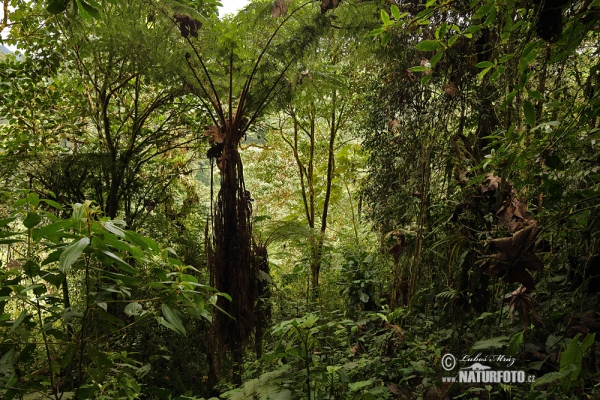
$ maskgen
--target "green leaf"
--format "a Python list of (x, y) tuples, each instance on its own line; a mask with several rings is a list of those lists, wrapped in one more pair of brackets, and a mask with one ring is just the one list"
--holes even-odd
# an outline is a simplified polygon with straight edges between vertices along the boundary
[(90, 240), (88, 237), (84, 237), (79, 240), (66, 247), (60, 256), (59, 261), (59, 268), (62, 273), (66, 273), (71, 265), (78, 259), (90, 242)]
[(385, 32), (384, 32), (381, 38), (381, 44), (382, 46), (386, 46), (388, 43), (391, 37), (391, 32), (387, 31)]
[(132, 302), (127, 305), (124, 310), (125, 314), (132, 316), (140, 315), (143, 311), (143, 306), (136, 302)]
[(471, 19), (476, 20), (481, 18), (487, 15), (491, 11), (494, 6), (494, 4), (490, 2), (490, 3), (485, 4), (476, 10)]
[(511, 356), (515, 355), (522, 344), (524, 339), (524, 331), (520, 331), (511, 336), (510, 341), (509, 339), (508, 347), (506, 351), (506, 355)]
[(399, 8), (394, 4), (392, 5), (391, 6), (391, 13), (395, 20), (399, 21), (401, 17), (400, 15)]
[(526, 45), (521, 56), (519, 60), (518, 69), (522, 71), (528, 68), (531, 63), (535, 58), (539, 49), (538, 47), (538, 42), (533, 42)]
[(12, 244), (16, 243), (23, 242), (23, 240), (19, 239), (0, 239), (0, 244)]
[(61, 220), (45, 226), (41, 228), (33, 230), (32, 235), (32, 239), (37, 242), (43, 238), (47, 238), (51, 235), (61, 230), (63, 230), (73, 226), (74, 222), (71, 220)]
[(65, 11), (67, 7), (68, 3), (68, 0), (52, 0), (46, 9), (49, 13), (54, 14), (59, 14)]
[(34, 227), (40, 223), (42, 219), (40, 215), (38, 213), (34, 212), (28, 212), (26, 217), (23, 221), (23, 225), (27, 228), (30, 229)]
[(6, 335), (9, 335), (17, 329), (21, 324), (24, 320), (27, 315), (27, 311), (25, 310), (23, 310), (19, 316), (12, 325)]
[(40, 201), (45, 203), (58, 210), (62, 210), (62, 206), (58, 203), (55, 201), (47, 199), (41, 199)]
[(440, 51), (439, 51), (430, 59), (430, 63), (431, 67), (435, 66), (441, 59), (443, 57), (444, 53), (444, 51), (442, 50)]
[(175, 331), (182, 334), (182, 335), (186, 336), (186, 332), (182, 322), (175, 310), (168, 305), (163, 303), (162, 306), (162, 313), (169, 325), (164, 325)]
[(493, 67), (496, 65), (492, 62), (488, 61), (484, 61), (476, 64), (476, 67), (479, 68), (486, 68)]
[(484, 25), (488, 26), (494, 24), (496, 20), (497, 15), (497, 11), (495, 7), (493, 7), (487, 17), (484, 23)]
[(129, 264), (113, 253), (109, 251), (102, 251), (103, 254), (107, 256), (114, 262), (123, 270), (131, 274), (136, 274), (138, 271)]
[(417, 44), (416, 49), (420, 51), (434, 51), (438, 50), (442, 48), (442, 46), (438, 41), (434, 40), (424, 40)]
[(77, 222), (78, 222), (84, 217), (86, 208), (89, 204), (89, 202), (86, 202), (86, 204), (77, 203), (73, 204), (73, 208), (72, 219)]
[(539, 91), (535, 90), (533, 90), (527, 92), (530, 97), (534, 99), (542, 101), (544, 100), (542, 95)]
[(523, 110), (525, 118), (527, 122), (531, 127), (535, 126), (536, 119), (535, 115), (535, 111), (534, 107), (531, 102), (525, 100), (523, 104)]
[(80, 7), (82, 17), (86, 17), (86, 14), (90, 16), (95, 19), (100, 19), (101, 17), (99, 11), (94, 7), (86, 2), (82, 0), (77, 0), (77, 2)]
[(448, 43), (448, 47), (452, 46), (456, 41), (457, 39), (458, 41), (459, 35), (453, 35), (453, 36), (449, 38)]
[(27, 194), (27, 202), (35, 208), (37, 208), (39, 204), (39, 197), (37, 193), (33, 192)]
[(564, 377), (564, 375), (559, 372), (550, 372), (536, 379), (534, 383), (534, 386), (540, 386), (546, 384), (551, 383)]
[(18, 216), (14, 216), (4, 219), (0, 220), (0, 228), (5, 226), (14, 221), (17, 217)]
[(491, 70), (491, 67), (488, 67), (481, 71), (478, 75), (478, 79), (479, 81), (483, 80), (484, 76)]
[(385, 30), (381, 27), (379, 28), (374, 29), (366, 36), (376, 36), (382, 33)]
[(390, 24), (390, 18), (388, 14), (385, 10), (380, 10), (380, 13), (381, 19), (384, 25), (385, 26)]
[(587, 334), (586, 338), (583, 340), (580, 346), (581, 350), (582, 353), (586, 352), (589, 347), (594, 343), (595, 339), (595, 333), (591, 334)]
[(507, 345), (506, 341), (510, 339), (506, 336), (499, 336), (501, 337), (496, 337), (481, 341), (475, 342), (471, 349), (474, 350), (478, 350), (497, 349), (501, 348)]
[(40, 266), (36, 262), (32, 260), (28, 260), (23, 267), (24, 272), (30, 277), (34, 277), (39, 275), (40, 270)]
[(105, 229), (114, 234), (122, 238), (126, 238), (125, 233), (121, 228), (117, 226), (117, 221), (107, 221), (102, 224)]

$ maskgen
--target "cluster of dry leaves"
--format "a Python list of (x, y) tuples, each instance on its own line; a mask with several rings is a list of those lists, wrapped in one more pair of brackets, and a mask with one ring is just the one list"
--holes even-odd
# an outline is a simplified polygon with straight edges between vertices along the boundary
[[(489, 242), (496, 253), (485, 257), (482, 266), (484, 273), (501, 279), (507, 283), (518, 283), (522, 284), (503, 301), (509, 304), (511, 321), (514, 320), (515, 312), (519, 314), (523, 323), (528, 326), (532, 323), (539, 325), (543, 324), (534, 310), (539, 304), (529, 295), (535, 288), (535, 282), (532, 273), (543, 271), (543, 262), (534, 251), (536, 239), (541, 229), (528, 210), (527, 205), (518, 198), (517, 193), (510, 182), (489, 173), (476, 193), (472, 197), (469, 202), (460, 204), (456, 207), (449, 221), (457, 221), (460, 214), (469, 209), (477, 214), (493, 212), (497, 218), (498, 224), (512, 234), (512, 236), (494, 239)], [(463, 230), (469, 238), (473, 238), (468, 228)]]
[(543, 262), (534, 251), (535, 241), (541, 229), (536, 221), (532, 219), (526, 205), (518, 199), (516, 191), (510, 182), (504, 181), (499, 177), (489, 174), (481, 187), (481, 193), (500, 194), (502, 202), (496, 212), (498, 223), (510, 232), (514, 232), (511, 237), (505, 237), (491, 240), (490, 244), (498, 253), (486, 257), (486, 262), (484, 263), (485, 273), (499, 278), (508, 283), (521, 283), (520, 287), (510, 294), (504, 301), (509, 304), (511, 323), (514, 319), (515, 311), (519, 313), (522, 322), (528, 327), (532, 323), (537, 326), (543, 325), (535, 310), (540, 305), (529, 295), (535, 288), (535, 282), (531, 274), (534, 271), (539, 272), (543, 271)]
[[(271, 14), (274, 18), (278, 18), (287, 14), (288, 10), (288, 5), (285, 3), (288, 3), (292, 0), (275, 0), (272, 7)], [(341, 0), (320, 0), (321, 4), (321, 13), (324, 13), (331, 9), (337, 8)]]

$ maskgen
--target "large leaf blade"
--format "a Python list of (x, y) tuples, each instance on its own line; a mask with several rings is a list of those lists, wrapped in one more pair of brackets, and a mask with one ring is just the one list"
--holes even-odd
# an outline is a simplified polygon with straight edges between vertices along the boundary
[(66, 273), (70, 267), (81, 255), (85, 249), (90, 243), (90, 239), (88, 237), (84, 237), (77, 241), (73, 243), (66, 248), (62, 253), (59, 259), (59, 267), (61, 272)]

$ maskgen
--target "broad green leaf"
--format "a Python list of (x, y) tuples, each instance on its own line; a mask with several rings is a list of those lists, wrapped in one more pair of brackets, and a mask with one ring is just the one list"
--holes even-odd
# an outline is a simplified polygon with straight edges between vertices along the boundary
[(14, 322), (9, 330), (6, 335), (8, 336), (18, 328), (24, 320), (27, 315), (27, 311), (25, 310), (23, 310), (19, 316)]
[(11, 244), (23, 242), (23, 240), (19, 239), (0, 239), (0, 244)]
[(350, 383), (348, 386), (349, 389), (354, 392), (354, 391), (358, 391), (370, 386), (373, 384), (373, 380), (369, 379), (370, 380), (359, 381), (354, 383)]
[(58, 249), (49, 254), (44, 260), (41, 264), (42, 266), (55, 262), (59, 261), (61, 255), (63, 251), (62, 249)]
[(530, 97), (534, 99), (542, 101), (543, 100), (543, 96), (542, 95), (539, 91), (535, 90), (532, 90), (527, 92)]
[(442, 46), (438, 41), (434, 40), (424, 40), (417, 44), (416, 49), (420, 51), (434, 51), (438, 50), (442, 48)]
[(496, 337), (485, 340), (475, 342), (471, 349), (474, 350), (478, 350), (497, 349), (502, 348), (508, 344), (506, 342), (510, 339), (506, 336), (499, 336), (501, 337)]
[(586, 352), (589, 347), (594, 343), (595, 339), (595, 333), (591, 334), (587, 334), (585, 339), (582, 341), (580, 346), (581, 348), (582, 353)]
[(391, 4), (391, 13), (395, 20), (400, 20), (401, 18), (400, 14), (399, 9), (394, 3), (392, 6)]
[(32, 233), (32, 239), (36, 242), (43, 238), (48, 238), (48, 236), (54, 234), (59, 231), (66, 229), (74, 225), (74, 222), (71, 220), (61, 220), (50, 224), (38, 229), (34, 229)]
[(149, 248), (149, 244), (145, 241), (143, 236), (136, 232), (127, 230), (129, 231), (125, 231), (125, 238), (129, 241), (134, 243), (141, 247), (144, 251), (145, 250)]
[(170, 326), (166, 326), (168, 327), (185, 336), (186, 336), (186, 332), (182, 322), (175, 310), (168, 305), (163, 303), (162, 308), (162, 313)]
[(59, 14), (65, 11), (67, 7), (68, 1), (69, 0), (52, 0), (46, 9), (49, 13), (54, 14)]
[(560, 367), (562, 372), (572, 365), (576, 366), (571, 368), (570, 375), (570, 380), (575, 380), (581, 371), (583, 356), (585, 352), (593, 343), (595, 339), (595, 333), (593, 334), (588, 334), (581, 344), (579, 342), (579, 334), (576, 335), (569, 343), (561, 355), (560, 360)]
[(40, 215), (38, 213), (34, 212), (28, 212), (26, 217), (23, 221), (23, 225), (27, 228), (30, 229), (34, 227), (40, 223), (42, 219)]
[(125, 232), (119, 227), (118, 227), (116, 222), (114, 221), (107, 221), (102, 224), (105, 229), (114, 234), (122, 238), (125, 238)]
[(33, 192), (27, 194), (27, 202), (35, 208), (37, 208), (39, 204), (39, 197), (37, 193)]
[(72, 219), (77, 222), (78, 222), (83, 218), (85, 214), (86, 206), (90, 204), (87, 201), (86, 204), (77, 203), (73, 204), (73, 208)]
[(444, 53), (443, 51), (439, 51), (430, 59), (430, 63), (431, 67), (435, 66), (441, 59), (443, 57)]
[(490, 2), (485, 4), (476, 10), (471, 19), (476, 20), (485, 16), (491, 11), (494, 6), (494, 4)]
[(526, 70), (535, 58), (539, 49), (538, 47), (538, 42), (533, 42), (526, 45), (521, 56), (519, 60), (518, 69), (522, 71)]
[(508, 345), (506, 352), (506, 355), (511, 356), (515, 355), (522, 344), (524, 339), (524, 331), (520, 331), (511, 336)]
[(78, 259), (90, 242), (90, 240), (88, 237), (84, 237), (77, 241), (73, 243), (64, 249), (59, 259), (59, 268), (62, 273), (66, 273), (71, 265)]
[(546, 384), (551, 383), (564, 377), (564, 374), (563, 374), (559, 372), (550, 372), (536, 379), (534, 383), (534, 386), (540, 386)]
[(54, 274), (49, 272), (44, 273), (43, 271), (41, 275), (40, 273), (41, 278), (53, 285), (57, 288), (61, 287), (60, 286), (64, 281), (65, 276), (61, 273)]
[(382, 35), (381, 40), (381, 44), (382, 46), (386, 46), (388, 43), (391, 37), (391, 32), (387, 31), (385, 31)]
[(41, 199), (40, 201), (45, 203), (58, 210), (62, 210), (62, 206), (58, 203), (55, 201), (47, 199)]
[(14, 221), (17, 217), (18, 216), (14, 216), (4, 219), (0, 220), (0, 228), (5, 226)]
[(495, 7), (493, 8), (492, 8), (486, 19), (484, 23), (484, 25), (488, 26), (494, 24), (496, 20), (497, 15), (497, 11)]
[(385, 27), (386, 26), (390, 24), (390, 18), (388, 14), (385, 10), (380, 10), (380, 14), (382, 21)]
[(535, 111), (534, 107), (531, 102), (525, 100), (523, 104), (523, 110), (525, 118), (527, 122), (531, 127), (535, 126), (536, 119), (535, 115)]
[(446, 22), (445, 22), (436, 30), (435, 35), (436, 39), (440, 39), (444, 37), (447, 31), (448, 26)]
[(448, 47), (452, 46), (456, 41), (457, 39), (458, 41), (459, 35), (453, 35), (453, 36), (449, 38), (448, 43)]
[(101, 252), (114, 262), (123, 270), (131, 274), (136, 274), (138, 271), (129, 264), (113, 253), (109, 251), (103, 251)]
[(478, 79), (479, 81), (483, 80), (484, 76), (491, 70), (491, 67), (488, 67), (481, 71), (478, 75)]
[(77, 4), (78, 4), (81, 16), (86, 20), (90, 22), (91, 18), (98, 19), (101, 17), (99, 11), (88, 3), (82, 0), (77, 0)]
[(488, 61), (484, 61), (476, 64), (476, 67), (479, 68), (484, 68), (493, 67), (496, 65), (492, 62)]
[[(123, 241), (121, 241), (117, 239), (113, 236), (109, 236), (107, 235), (104, 239), (104, 243), (109, 246), (120, 251), (124, 251), (130, 253), (131, 255), (133, 251), (131, 246), (127, 243)], [(104, 250), (108, 250), (106, 247)]]
[(30, 277), (34, 277), (40, 274), (40, 265), (31, 259), (27, 261), (23, 267), (23, 271)]
[(136, 302), (132, 302), (127, 305), (124, 310), (125, 314), (132, 316), (140, 315), (143, 311), (143, 306)]
[(383, 28), (381, 27), (379, 28), (374, 29), (366, 36), (376, 36), (382, 33), (383, 32)]

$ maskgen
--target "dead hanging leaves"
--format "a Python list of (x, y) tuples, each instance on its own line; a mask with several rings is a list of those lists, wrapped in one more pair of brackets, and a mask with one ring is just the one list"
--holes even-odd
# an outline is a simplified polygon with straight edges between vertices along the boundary
[(528, 290), (535, 290), (535, 283), (529, 271), (536, 271), (541, 272), (543, 269), (543, 264), (541, 260), (533, 251), (535, 240), (540, 230), (536, 223), (531, 225), (517, 232), (511, 237), (507, 237), (491, 240), (492, 246), (501, 253), (488, 256), (487, 268), (485, 272), (490, 275), (498, 277), (508, 283), (520, 282)]
[(215, 143), (220, 144), (224, 143), (225, 136), (226, 134), (224, 130), (215, 125), (211, 126), (207, 127), (204, 133), (203, 132), (204, 136), (208, 137), (211, 144)]
[(192, 18), (188, 15), (180, 14), (176, 14), (174, 17), (176, 21), (182, 37), (187, 38), (191, 35), (196, 38), (198, 37), (198, 30), (201, 28), (202, 24), (201, 22)]
[(280, 16), (284, 16), (286, 15), (288, 11), (288, 7), (286, 3), (290, 1), (291, 0), (275, 0), (272, 7), (271, 14), (274, 18), (279, 18)]
[(515, 232), (516, 230), (521, 229), (531, 222), (531, 215), (528, 211), (527, 205), (518, 199), (516, 191), (509, 182), (506, 182), (503, 194), (503, 200), (501, 205), (496, 213), (499, 219), (499, 223), (511, 232)]
[(392, 239), (396, 239), (396, 242), (390, 247), (389, 252), (389, 253), (393, 255), (395, 263), (397, 263), (400, 256), (403, 252), (403, 251), (406, 246), (406, 240), (404, 235), (400, 232), (395, 231), (390, 235)]
[(339, 6), (340, 0), (321, 0), (321, 13), (326, 13), (328, 10), (337, 8)]
[[(488, 174), (478, 190), (472, 194), (466, 201), (457, 205), (454, 210), (450, 218), (451, 223), (459, 220), (459, 216), (464, 212), (468, 210), (482, 218), (488, 213), (492, 213), (497, 216), (499, 224), (510, 232), (515, 232), (526, 227), (536, 222), (532, 220), (526, 204), (520, 201), (511, 183), (507, 181), (503, 182), (501, 178), (492, 174)], [(458, 185), (464, 185), (466, 181), (462, 172)], [(497, 198), (500, 198), (500, 205), (498, 206)]]
[[(288, 5), (286, 4), (292, 0), (275, 0), (271, 10), (271, 14), (274, 18), (278, 18), (287, 14), (288, 10)], [(321, 3), (321, 13), (326, 13), (328, 10), (337, 8), (339, 6), (340, 0), (319, 0)]]
[[(505, 179), (489, 173), (480, 186), (474, 190), (466, 200), (456, 206), (450, 219), (453, 223), (462, 220), (462, 230), (464, 235), (471, 240), (472, 245), (480, 246), (481, 242), (476, 241), (474, 232), (493, 229), (489, 215), (495, 215), (497, 224), (513, 235), (488, 241), (495, 253), (483, 257), (483, 273), (496, 277), (509, 284), (520, 283), (520, 287), (504, 300), (510, 307), (511, 322), (517, 311), (523, 323), (528, 326), (532, 323), (538, 326), (542, 324), (534, 309), (540, 305), (529, 295), (535, 288), (535, 282), (532, 273), (543, 271), (543, 262), (534, 250), (537, 237), (541, 229), (528, 210), (527, 205), (518, 198), (517, 193), (512, 184)], [(470, 211), (464, 218), (460, 219), (466, 210)]]
[(518, 312), (521, 319), (525, 326), (529, 326), (533, 323), (537, 327), (543, 326), (542, 322), (535, 310), (540, 304), (535, 301), (530, 295), (530, 291), (524, 286), (522, 285), (504, 300), (504, 303), (508, 303), (511, 323), (514, 321), (515, 311)]

